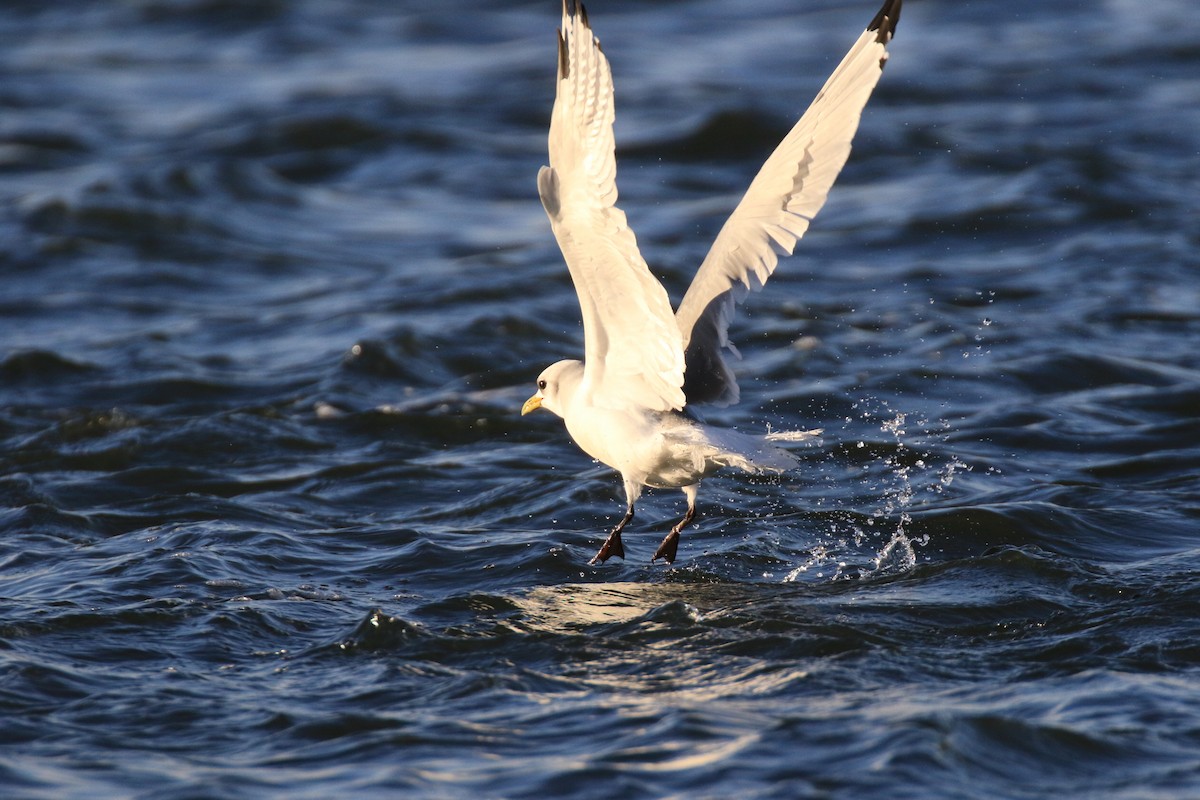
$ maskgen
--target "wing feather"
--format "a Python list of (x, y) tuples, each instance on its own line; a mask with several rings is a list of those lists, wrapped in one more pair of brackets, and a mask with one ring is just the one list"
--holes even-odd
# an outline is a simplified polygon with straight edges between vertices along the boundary
[(616, 207), (613, 87), (609, 64), (591, 30), (583, 5), (570, 5), (564, 0), (560, 35), (557, 90), (549, 134), (549, 165), (538, 172), (539, 193), (579, 297), (585, 338), (584, 385), (596, 404), (616, 406), (634, 405), (656, 410), (680, 409), (684, 406), (683, 381), (684, 364), (682, 340), (665, 290), (648, 269), (622, 211)]
[(849, 155), (863, 109), (882, 72), (903, 0), (887, 0), (833, 73), (808, 109), (764, 164), (736, 208), (722, 228), (675, 314), (685, 347), (687, 401), (726, 405), (738, 401), (739, 391), (735, 379), (721, 352), (724, 348), (736, 353), (726, 334), (736, 306), (751, 291), (760, 290), (774, 270), (780, 256), (790, 255), (821, 207)]

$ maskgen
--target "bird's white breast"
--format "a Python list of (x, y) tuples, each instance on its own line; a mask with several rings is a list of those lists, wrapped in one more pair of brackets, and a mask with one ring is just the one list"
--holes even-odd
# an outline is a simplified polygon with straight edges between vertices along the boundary
[(569, 433), (579, 447), (594, 458), (642, 484), (659, 488), (672, 488), (693, 484), (716, 466), (708, 461), (711, 450), (700, 428), (690, 421), (676, 415), (635, 409), (613, 409), (577, 402), (570, 406), (564, 418)]

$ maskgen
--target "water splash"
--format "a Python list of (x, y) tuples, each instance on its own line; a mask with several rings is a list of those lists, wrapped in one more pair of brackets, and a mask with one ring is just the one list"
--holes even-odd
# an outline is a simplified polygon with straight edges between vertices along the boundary
[[(969, 359), (975, 357), (990, 355), (991, 351), (989, 334), (993, 332), (986, 330), (994, 326), (994, 321), (991, 317), (983, 316), (979, 321), (976, 331), (972, 336), (973, 346), (969, 349), (964, 349), (961, 353), (962, 359)], [(986, 292), (976, 290), (975, 295), (980, 298), (979, 302), (989, 306), (994, 303), (996, 293), (993, 289)]]
[[(858, 416), (845, 417), (844, 430), (866, 424), (869, 431), (877, 431), (887, 438), (887, 453), (880, 459), (867, 458), (860, 466), (840, 464), (857, 472), (857, 480), (870, 509), (866, 514), (848, 511), (844, 519), (831, 525), (827, 539), (810, 550), (807, 558), (783, 577), (783, 582), (795, 582), (803, 577), (840, 579), (903, 572), (916, 567), (920, 548), (929, 544), (928, 535), (914, 536), (910, 533), (913, 521), (912, 512), (915, 507), (945, 494), (958, 474), (972, 469), (956, 456), (935, 455), (927, 445), (931, 437), (942, 438), (949, 425), (945, 420), (931, 421), (890, 407), (884, 400), (864, 399), (852, 405)], [(868, 450), (871, 436), (865, 436), (852, 444), (852, 450)]]
[(884, 495), (882, 505), (872, 513), (872, 519), (882, 522), (895, 518), (896, 525), (888, 542), (877, 552), (873, 562), (873, 572), (904, 571), (916, 566), (916, 553), (913, 542), (908, 535), (907, 530), (911, 523), (910, 509), (916, 494), (913, 483), (916, 471), (925, 469), (925, 459), (919, 457), (910, 463), (908, 447), (904, 440), (908, 415), (902, 412), (894, 412), (893, 416), (880, 424), (880, 430), (891, 437), (895, 444), (895, 451), (882, 462), (890, 470), (893, 482)]
[[(877, 552), (873, 561), (874, 573), (902, 572), (915, 567), (917, 562), (917, 548), (926, 546), (929, 542), (928, 534), (913, 538), (909, 534), (912, 521), (911, 509), (927, 494), (943, 495), (960, 472), (970, 471), (971, 467), (954, 455), (940, 465), (932, 463), (934, 457), (930, 451), (915, 450), (905, 439), (908, 415), (902, 412), (893, 412), (893, 416), (881, 422), (880, 429), (892, 437), (896, 450), (882, 462), (890, 471), (893, 483), (885, 493), (880, 507), (873, 512), (872, 519), (882, 521), (895, 520), (895, 526), (888, 541)], [(927, 436), (932, 429), (928, 420), (921, 419), (916, 422), (921, 437)], [(949, 426), (944, 420), (937, 423), (937, 429), (943, 431)]]
[(825, 546), (819, 544), (811, 550), (809, 558), (783, 576), (782, 582), (786, 583), (795, 582), (811, 571), (814, 578), (826, 578), (825, 569), (831, 567), (833, 571), (831, 578), (839, 579), (849, 563), (839, 558), (837, 552)]

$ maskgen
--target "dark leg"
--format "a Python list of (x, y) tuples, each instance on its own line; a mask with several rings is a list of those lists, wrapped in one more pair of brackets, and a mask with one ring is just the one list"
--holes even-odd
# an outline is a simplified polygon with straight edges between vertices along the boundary
[(621, 532), (628, 522), (634, 518), (634, 508), (631, 504), (622, 520), (615, 526), (598, 552), (589, 563), (593, 565), (604, 562), (609, 558), (615, 556), (624, 559), (625, 555), (621, 538)]
[(615, 526), (598, 552), (588, 564), (594, 565), (605, 562), (609, 557), (616, 556), (624, 559), (625, 555), (620, 531), (634, 518), (634, 508), (642, 490), (641, 484), (634, 480), (622, 475), (627, 502), (627, 510), (625, 515), (619, 523)]
[(679, 535), (682, 529), (692, 522), (696, 514), (695, 502), (698, 488), (698, 484), (682, 488), (688, 499), (688, 508), (684, 517), (671, 531), (664, 539), (652, 557), (652, 562), (661, 558), (668, 564), (672, 564), (676, 558)]

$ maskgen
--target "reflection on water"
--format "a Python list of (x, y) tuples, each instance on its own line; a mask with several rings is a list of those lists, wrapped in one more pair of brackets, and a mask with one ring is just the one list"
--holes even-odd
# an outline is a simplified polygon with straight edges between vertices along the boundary
[(535, 587), (521, 596), (521, 606), (531, 629), (557, 633), (585, 629), (595, 626), (629, 622), (657, 611), (695, 623), (703, 622), (707, 613), (715, 609), (725, 609), (746, 600), (753, 590), (733, 585), (717, 584), (616, 582)]
[[(772, 588), (730, 584), (622, 583), (540, 587), (524, 593), (518, 601), (522, 611), (520, 627), (530, 633), (565, 635), (583, 634), (606, 644), (602, 651), (590, 652), (562, 674), (608, 698), (604, 702), (636, 714), (665, 706), (702, 708), (705, 703), (736, 698), (746, 701), (787, 693), (808, 677), (807, 669), (797, 661), (772, 659), (769, 647), (753, 642), (763, 628), (780, 627), (774, 635), (786, 639), (799, 634), (805, 614), (798, 613), (793, 623), (780, 625), (774, 620), (781, 608), (802, 601), (799, 595)], [(731, 742), (705, 751), (707, 758), (725, 757), (738, 748)]]

